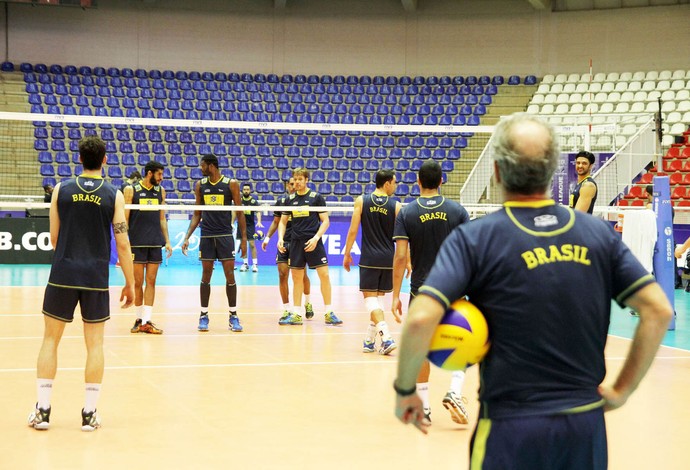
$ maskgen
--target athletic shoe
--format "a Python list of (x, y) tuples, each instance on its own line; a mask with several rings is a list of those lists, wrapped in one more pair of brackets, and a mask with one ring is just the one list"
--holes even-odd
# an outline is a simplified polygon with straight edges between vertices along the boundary
[(453, 421), (458, 424), (467, 424), (469, 420), (469, 416), (463, 404), (468, 402), (465, 397), (459, 396), (450, 390), (445, 396), (442, 401), (443, 405), (450, 413)]
[(253, 265), (252, 268), (252, 272), (257, 273), (258, 271), (258, 267), (257, 265)]
[(137, 318), (135, 321), (134, 326), (130, 329), (131, 333), (137, 333), (141, 331), (140, 329), (142, 324), (142, 320), (141, 318)]
[(302, 317), (301, 315), (291, 312), (290, 312), (287, 317), (281, 325), (301, 325), (303, 324)]
[(145, 333), (150, 334), (159, 335), (163, 333), (163, 330), (156, 327), (152, 322), (148, 321), (144, 324), (139, 327), (139, 331)]
[(397, 345), (393, 339), (388, 340), (381, 343), (381, 346), (379, 350), (379, 354), (383, 355), (387, 355), (397, 348)]
[(50, 425), (49, 426), (49, 421), (51, 410), (51, 408), (45, 409), (38, 408), (38, 404), (36, 404), (35, 410), (29, 415), (28, 420), (28, 425), (33, 428), (37, 430), (48, 430)]
[(343, 321), (341, 320), (340, 320), (332, 311), (325, 314), (325, 323), (328, 325), (338, 326), (342, 325)]
[(431, 412), (430, 408), (425, 408), (423, 409), (424, 417), (429, 423), (431, 423)]
[(306, 303), (305, 306), (305, 316), (308, 321), (314, 317), (314, 312), (313, 307), (311, 303)]
[(201, 331), (208, 331), (209, 327), (208, 328), (209, 323), (209, 319), (207, 315), (202, 315), (199, 317), (199, 321), (198, 330)]
[(237, 315), (236, 314), (234, 315), (230, 315), (229, 318), (229, 326), (231, 331), (236, 332), (242, 332), (243, 328)]
[(240, 269), (240, 272), (246, 272), (250, 269), (249, 268), (248, 264), (243, 264)]
[(637, 312), (634, 310), (630, 310), (629, 313), (632, 316), (639, 316), (638, 312)]
[(81, 430), (86, 432), (90, 432), (94, 431), (101, 426), (100, 419), (95, 409), (93, 412), (86, 413), (82, 408), (82, 425)]
[(375, 352), (375, 341), (370, 342), (365, 339), (363, 342), (363, 352), (366, 353), (371, 353)]
[(280, 318), (278, 322), (279, 325), (288, 325), (289, 323), (287, 322), (290, 316), (291, 312), (287, 310), (285, 310)]

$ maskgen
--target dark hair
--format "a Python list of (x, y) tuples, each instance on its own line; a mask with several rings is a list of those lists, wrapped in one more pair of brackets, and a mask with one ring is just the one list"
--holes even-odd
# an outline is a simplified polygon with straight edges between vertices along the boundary
[(647, 185), (646, 184), (645, 190), (648, 195), (653, 196), (654, 188), (655, 187), (651, 184)]
[(439, 187), (442, 181), (442, 170), (439, 163), (432, 159), (427, 159), (420, 167), (418, 174), (422, 189), (435, 189)]
[(134, 170), (126, 177), (129, 179), (137, 179), (137, 180), (142, 178), (142, 176), (139, 171), (135, 170)]
[(209, 165), (214, 165), (217, 169), (219, 166), (218, 159), (215, 155), (211, 154), (204, 154), (201, 159), (202, 162), (206, 162), (208, 166)]
[(595, 157), (591, 152), (582, 150), (584, 151), (579, 151), (575, 158), (587, 158), (590, 164), (594, 164), (595, 161)]
[(144, 170), (144, 174), (148, 174), (148, 172), (155, 173), (160, 170), (164, 170), (164, 165), (158, 161), (152, 160), (145, 165)]
[(98, 170), (102, 167), (103, 158), (105, 157), (106, 149), (105, 142), (100, 137), (93, 135), (82, 138), (79, 142), (79, 153), (84, 170)]
[(375, 180), (376, 188), (382, 188), (386, 182), (392, 181), (395, 177), (395, 172), (392, 170), (384, 169), (376, 171)]
[(244, 189), (244, 187), (249, 187), (251, 191), (252, 186), (251, 183), (247, 182), (243, 182), (245, 183), (242, 183), (241, 188)]

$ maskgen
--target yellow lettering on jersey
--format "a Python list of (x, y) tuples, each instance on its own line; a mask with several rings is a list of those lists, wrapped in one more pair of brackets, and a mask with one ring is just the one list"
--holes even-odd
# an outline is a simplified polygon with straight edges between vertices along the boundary
[[(139, 200), (139, 204), (145, 206), (157, 206), (160, 204), (159, 203), (158, 199), (152, 198), (142, 198)], [(143, 210), (146, 211), (146, 210), (150, 211), (157, 210), (154, 208), (149, 208), (143, 207), (139, 210)]]
[(81, 194), (76, 194), (72, 195), (72, 198), (73, 202), (86, 202), (93, 203), (99, 205), (101, 204), (101, 197), (97, 196), (93, 194), (83, 194), (79, 193)]
[(292, 218), (308, 217), (310, 213), (309, 211), (305, 211), (293, 210), (292, 213)]
[(370, 208), (370, 212), (376, 212), (380, 213), (384, 215), (388, 215), (388, 213), (387, 208), (375, 206), (371, 206)]
[(583, 246), (568, 244), (564, 244), (559, 247), (555, 245), (549, 245), (548, 251), (540, 247), (522, 253), (521, 255), (528, 269), (533, 269), (541, 265), (557, 262), (573, 262), (589, 266), (592, 261), (587, 257), (588, 253), (588, 248)]
[(205, 194), (204, 197), (204, 204), (207, 205), (224, 205), (224, 195), (222, 194)]
[(425, 214), (420, 215), (420, 220), (423, 224), (424, 223), (431, 220), (442, 220), (447, 221), (447, 215), (445, 212), (439, 211), (435, 211), (437, 212), (432, 212)]

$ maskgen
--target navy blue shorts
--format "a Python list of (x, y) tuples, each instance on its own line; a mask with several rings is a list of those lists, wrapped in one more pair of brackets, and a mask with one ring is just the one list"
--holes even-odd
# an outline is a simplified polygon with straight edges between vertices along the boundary
[(603, 407), (579, 413), (499, 419), (480, 419), (474, 432), (470, 445), (470, 468), (486, 470), (520, 470), (547, 469), (570, 470), (606, 470), (608, 463), (607, 441)]
[(162, 264), (162, 251), (161, 247), (131, 247), (133, 262), (136, 264)]
[(107, 321), (110, 317), (109, 290), (96, 290), (60, 287), (48, 284), (46, 287), (42, 310), (45, 315), (58, 320), (66, 322), (72, 322), (74, 317), (74, 311), (78, 303), (79, 304), (83, 321), (89, 323), (97, 323)]
[(231, 235), (223, 236), (203, 237), (200, 239), (199, 250), (199, 258), (203, 261), (215, 261), (216, 259), (222, 261), (235, 259), (235, 248), (233, 236)]
[(290, 251), (289, 246), (289, 242), (284, 242), (285, 252), (281, 253), (278, 249), (277, 251), (276, 258), (276, 264), (288, 263), (289, 261), (289, 255)]
[(392, 269), (385, 269), (362, 267), (360, 265), (359, 274), (360, 274), (359, 289), (362, 292), (392, 292), (393, 288)]
[(289, 267), (292, 269), (304, 269), (307, 264), (312, 269), (322, 266), (327, 266), (328, 264), (325, 248), (321, 240), (319, 240), (314, 250), (310, 252), (305, 252), (304, 247), (307, 240), (291, 240), (289, 250), (290, 255), (289, 262)]

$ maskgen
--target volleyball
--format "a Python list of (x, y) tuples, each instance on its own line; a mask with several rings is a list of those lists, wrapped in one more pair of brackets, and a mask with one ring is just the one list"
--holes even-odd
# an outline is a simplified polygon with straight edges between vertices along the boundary
[(446, 312), (437, 327), (431, 342), (428, 358), (431, 363), (443, 369), (453, 371), (464, 370), (470, 365), (480, 362), (488, 352), (490, 345), (487, 322), (480, 310), (470, 302), (463, 298), (454, 302)]
[(264, 234), (263, 231), (259, 230), (256, 230), (253, 236), (254, 239), (258, 239), (261, 240), (264, 238)]

